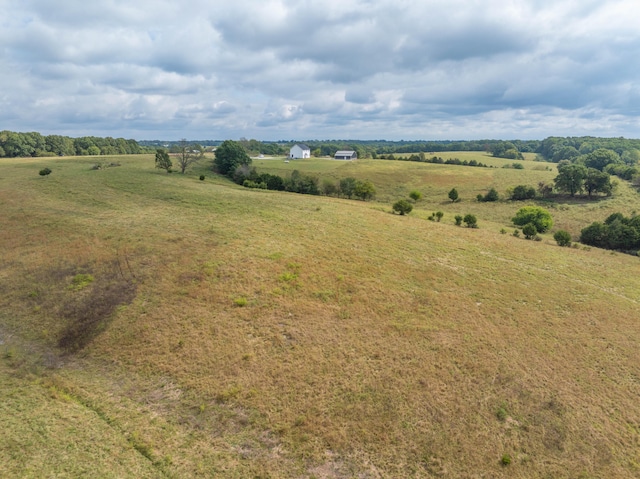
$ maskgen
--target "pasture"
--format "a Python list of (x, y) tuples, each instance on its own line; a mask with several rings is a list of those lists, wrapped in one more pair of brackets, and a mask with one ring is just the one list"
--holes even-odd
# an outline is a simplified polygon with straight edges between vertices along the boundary
[[(1, 477), (318, 477), (637, 477), (640, 472), (640, 385), (639, 258), (591, 248), (559, 248), (548, 233), (538, 243), (504, 234), (521, 202), (478, 203), (474, 197), (494, 186), (503, 197), (509, 187), (552, 180), (556, 173), (528, 160), (522, 170), (501, 168), (508, 160), (490, 159), (496, 169), (378, 160), (355, 161), (266, 159), (253, 162), (258, 171), (285, 175), (294, 169), (337, 180), (349, 176), (373, 181), (379, 193), (371, 202), (242, 188), (210, 173), (206, 162), (184, 175), (154, 169), (153, 155), (110, 157), (1, 160), (0, 165), (0, 382), (0, 419), (4, 428), (0, 451)], [(640, 208), (640, 195), (623, 181), (612, 198), (545, 203), (558, 227), (577, 235), (581, 228), (617, 210), (627, 214)], [(391, 204), (416, 189), (424, 194), (409, 216), (391, 215)], [(479, 229), (455, 227), (453, 216), (470, 212), (478, 217)], [(92, 170), (95, 162), (118, 162), (121, 166)], [(453, 204), (446, 195), (455, 186), (462, 200)], [(430, 213), (444, 211), (442, 222), (426, 221)], [(39, 168), (51, 167), (51, 176), (39, 177)]]

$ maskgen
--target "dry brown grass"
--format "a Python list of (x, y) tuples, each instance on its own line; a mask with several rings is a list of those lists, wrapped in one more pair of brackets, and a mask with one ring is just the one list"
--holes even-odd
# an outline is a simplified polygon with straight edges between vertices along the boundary
[[(497, 233), (515, 206), (470, 203), (445, 204), (427, 195), (422, 211), (445, 210), (443, 223), (390, 215), (386, 205), (245, 189), (153, 171), (153, 158), (122, 159), (123, 167), (90, 172), (82, 162), (59, 160), (48, 179), (34, 179), (40, 163), (12, 164), (0, 181), (3, 205), (0, 318), (4, 328), (42, 347), (54, 347), (66, 325), (58, 307), (81, 292), (68, 289), (71, 279), (89, 264), (96, 281), (121, 263), (123, 276), (137, 284), (135, 299), (109, 316), (110, 323), (60, 369), (37, 372), (80, 404), (104, 417), (133, 449), (149, 459), (156, 473), (185, 477), (211, 474), (227, 477), (637, 477), (640, 415), (639, 326), (640, 283), (638, 258), (596, 250), (558, 248), (549, 238), (537, 243)], [(458, 184), (473, 190), (517, 171), (460, 167), (450, 178), (435, 166), (392, 161), (381, 165), (363, 162), (347, 166), (377, 183), (392, 178), (390, 189), (434, 188), (436, 198)], [(467, 210), (478, 214), (481, 228), (474, 230), (452, 226), (453, 213)], [(580, 219), (580, 206), (555, 213), (567, 224)], [(509, 467), (499, 464), (504, 453), (513, 457)]]

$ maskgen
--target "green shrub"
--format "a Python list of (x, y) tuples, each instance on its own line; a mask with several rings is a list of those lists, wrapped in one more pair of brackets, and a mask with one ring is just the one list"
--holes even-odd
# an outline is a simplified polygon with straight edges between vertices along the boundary
[(248, 302), (246, 298), (244, 297), (238, 297), (234, 299), (234, 305), (238, 307), (242, 307), (246, 306)]
[(160, 148), (156, 150), (155, 161), (156, 168), (165, 169), (169, 173), (171, 172), (172, 162), (168, 153), (164, 148)]
[(456, 226), (460, 226), (462, 224), (463, 218), (461, 215), (457, 215), (454, 217)]
[(94, 277), (89, 274), (76, 274), (72, 280), (72, 284), (69, 287), (69, 289), (78, 291), (86, 287), (94, 281)]
[(553, 226), (553, 221), (549, 212), (543, 208), (535, 206), (527, 206), (520, 209), (512, 219), (513, 223), (518, 226), (523, 226), (530, 223), (534, 225), (538, 233), (543, 233)]
[(464, 216), (463, 221), (469, 229), (470, 228), (477, 228), (477, 219), (475, 215), (471, 214), (468, 214)]
[(337, 194), (339, 190), (338, 187), (334, 181), (328, 178), (324, 178), (322, 181), (322, 191), (324, 195), (329, 196), (333, 196)]
[(493, 202), (498, 200), (499, 199), (499, 195), (497, 191), (495, 188), (491, 188), (487, 193), (486, 195), (478, 194), (476, 198), (477, 198), (477, 201), (482, 202)]
[(506, 409), (504, 405), (501, 405), (496, 411), (496, 416), (498, 420), (504, 422), (508, 416), (507, 410)]
[(527, 185), (517, 185), (511, 193), (511, 199), (517, 201), (532, 199), (536, 197), (536, 191), (534, 187)]
[(372, 182), (367, 180), (363, 181), (358, 180), (355, 185), (353, 193), (354, 195), (364, 201), (366, 201), (375, 197), (376, 191), (375, 187)]
[(243, 185), (244, 187), (256, 189), (267, 189), (267, 187), (266, 183), (262, 182), (257, 182), (250, 180), (244, 180)]
[(435, 216), (438, 222), (440, 222), (444, 215), (445, 214), (441, 211), (437, 211), (435, 214)]
[(51, 174), (52, 170), (48, 168), (45, 168), (39, 171), (39, 173), (40, 176), (46, 176), (50, 174)]
[(200, 175), (199, 179), (201, 180), (199, 181), (204, 181), (205, 179), (205, 175)]
[(485, 196), (484, 201), (489, 202), (497, 201), (499, 199), (499, 195), (497, 191), (495, 188), (491, 188)]
[(448, 194), (449, 199), (453, 202), (454, 202), (458, 201), (459, 197), (459, 195), (456, 188), (453, 188)]
[(553, 236), (558, 245), (562, 247), (566, 247), (571, 246), (572, 239), (570, 234), (567, 231), (563, 230), (559, 230)]
[(537, 230), (535, 225), (531, 223), (527, 223), (529, 224), (524, 225), (522, 229), (523, 234), (524, 234), (526, 239), (533, 239), (537, 234)]
[(402, 199), (393, 204), (393, 211), (399, 213), (400, 215), (404, 215), (409, 213), (412, 211), (413, 207), (410, 202), (405, 199)]
[(503, 455), (500, 462), (503, 466), (507, 466), (511, 464), (512, 460), (511, 456), (508, 454), (503, 454)]
[(410, 192), (409, 196), (413, 201), (417, 201), (421, 199), (422, 197), (422, 193), (414, 190), (415, 191)]

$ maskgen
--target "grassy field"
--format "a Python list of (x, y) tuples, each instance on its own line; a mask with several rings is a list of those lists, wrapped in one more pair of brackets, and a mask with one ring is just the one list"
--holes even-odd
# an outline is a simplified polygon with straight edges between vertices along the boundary
[[(510, 161), (486, 158), (493, 168), (367, 160), (352, 161), (267, 159), (254, 162), (258, 170), (284, 175), (294, 169), (337, 180), (347, 176), (372, 180), (378, 191), (376, 201), (366, 202), (241, 188), (206, 172), (206, 163), (184, 176), (153, 169), (153, 155), (109, 158), (11, 159), (0, 162), (0, 365), (1, 477), (282, 477), (349, 478), (416, 477), (638, 477), (640, 473), (640, 321), (640, 263), (637, 257), (595, 249), (558, 247), (548, 234), (539, 243), (502, 234), (521, 203), (477, 203), (474, 196), (494, 187), (504, 196), (508, 187), (552, 180), (556, 173), (528, 160), (523, 170), (501, 168)], [(640, 208), (640, 195), (622, 182), (613, 197), (596, 201), (576, 200), (547, 203), (556, 225), (577, 235), (582, 227), (617, 210), (627, 214)], [(391, 204), (414, 189), (424, 193), (411, 216), (390, 215)], [(454, 214), (476, 213), (480, 229), (454, 227)], [(446, 192), (456, 186), (463, 201), (450, 203)], [(438, 209), (446, 214), (440, 223), (425, 220)], [(97, 161), (122, 165), (92, 171)], [(45, 165), (54, 171), (48, 178), (37, 175)]]

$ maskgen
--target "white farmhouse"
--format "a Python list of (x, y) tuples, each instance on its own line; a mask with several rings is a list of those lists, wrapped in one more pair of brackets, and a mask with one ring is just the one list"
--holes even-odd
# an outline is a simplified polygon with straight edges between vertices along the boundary
[(290, 150), (289, 158), (293, 159), (297, 159), (310, 158), (310, 149), (307, 145), (301, 144), (295, 144)]

